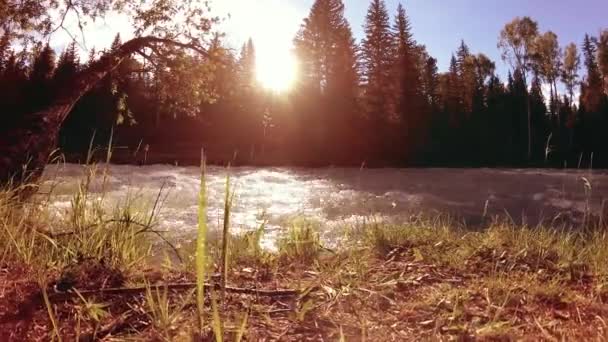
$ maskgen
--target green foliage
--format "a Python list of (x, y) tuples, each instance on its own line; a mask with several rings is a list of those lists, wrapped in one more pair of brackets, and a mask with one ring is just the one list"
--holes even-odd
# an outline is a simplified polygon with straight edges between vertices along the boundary
[[(160, 1), (150, 0), (83, 0), (79, 1), (41, 0), (34, 1), (6, 0), (0, 6), (0, 26), (6, 29), (10, 39), (27, 40), (41, 35), (48, 36), (66, 27), (66, 17), (73, 15), (77, 17), (80, 34), (90, 24), (97, 20), (101, 20), (117, 13), (125, 14), (132, 19), (134, 26), (134, 33), (138, 36), (150, 34), (166, 37), (175, 37), (181, 34), (192, 39), (201, 33), (208, 32), (212, 24), (220, 19), (207, 16), (210, 11), (209, 3), (196, 0), (177, 1), (173, 0)], [(84, 43), (86, 37), (80, 37)], [(180, 18), (178, 23), (173, 19)]]

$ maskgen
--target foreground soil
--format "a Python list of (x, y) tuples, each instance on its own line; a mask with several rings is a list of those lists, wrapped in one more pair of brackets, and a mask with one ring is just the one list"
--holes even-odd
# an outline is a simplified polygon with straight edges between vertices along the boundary
[[(225, 340), (232, 341), (242, 332), (246, 341), (345, 341), (462, 340), (602, 340), (608, 338), (608, 308), (600, 280), (582, 267), (561, 268), (553, 263), (550, 255), (534, 259), (481, 249), (460, 267), (431, 263), (413, 246), (400, 246), (383, 253), (364, 250), (340, 253), (326, 252), (308, 263), (298, 259), (283, 259), (273, 264), (255, 260), (235, 261), (228, 283), (231, 289), (223, 297), (219, 290), (213, 291), (222, 323)], [(210, 326), (202, 336), (196, 336), (197, 326), (195, 296), (190, 283), (194, 281), (193, 274), (172, 268), (147, 269), (138, 274), (125, 275), (104, 266), (103, 262), (89, 260), (78, 263), (47, 280), (47, 293), (53, 309), (59, 334), (64, 341), (125, 340), (215, 340)], [(0, 341), (44, 341), (53, 339), (53, 325), (38, 281), (32, 279), (33, 270), (22, 265), (2, 265), (0, 273)], [(206, 306), (209, 310), (206, 320), (212, 322), (212, 300), (208, 297)], [(144, 280), (151, 284), (164, 284), (159, 287), (142, 287)], [(161, 310), (165, 292), (168, 311)], [(150, 297), (157, 299), (158, 307), (150, 306)], [(100, 290), (109, 288), (120, 288), (110, 294)], [(296, 289), (296, 294), (275, 290)]]

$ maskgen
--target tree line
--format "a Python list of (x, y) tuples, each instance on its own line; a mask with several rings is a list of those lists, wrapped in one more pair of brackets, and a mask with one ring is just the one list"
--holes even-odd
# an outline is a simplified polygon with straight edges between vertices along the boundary
[[(190, 147), (202, 145), (218, 154), (232, 155), (236, 150), (244, 162), (264, 161), (269, 163), (308, 165), (366, 165), (608, 167), (608, 33), (605, 29), (596, 36), (586, 35), (581, 44), (572, 43), (562, 48), (555, 33), (539, 31), (538, 23), (529, 17), (517, 18), (503, 26), (496, 45), (511, 68), (505, 81), (496, 74), (495, 62), (482, 53), (472, 52), (463, 40), (452, 54), (449, 70), (439, 73), (437, 62), (415, 38), (405, 8), (399, 4), (396, 14), (390, 15), (383, 0), (372, 0), (365, 19), (363, 40), (357, 42), (344, 15), (344, 3), (340, 0), (316, 0), (294, 39), (294, 50), (300, 64), (299, 77), (292, 90), (284, 94), (275, 94), (262, 88), (255, 77), (255, 45), (251, 39), (236, 53), (226, 46), (222, 35), (214, 34), (207, 49), (214, 61), (175, 51), (171, 57), (151, 61), (144, 50), (127, 59), (80, 100), (72, 110), (60, 133), (59, 145), (66, 152), (86, 152), (92, 137), (95, 145), (105, 145), (111, 136), (114, 144), (135, 147), (148, 144), (152, 151), (165, 148), (178, 155)], [(11, 127), (11, 123), (46, 105), (73, 75), (101, 56), (120, 48), (122, 39), (118, 35), (108, 51), (91, 52), (83, 63), (74, 42), (58, 55), (48, 44), (25, 45), (17, 52), (6, 37), (0, 41), (0, 93), (4, 94), (0, 100), (2, 127)]]

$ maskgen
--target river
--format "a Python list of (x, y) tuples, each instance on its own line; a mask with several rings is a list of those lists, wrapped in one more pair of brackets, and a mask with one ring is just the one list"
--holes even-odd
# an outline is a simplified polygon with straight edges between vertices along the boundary
[[(268, 221), (267, 232), (271, 238), (279, 233), (283, 224), (293, 218), (302, 216), (322, 223), (327, 229), (326, 234), (331, 234), (331, 228), (347, 222), (359, 222), (370, 217), (399, 222), (417, 213), (443, 213), (453, 215), (474, 225), (482, 222), (483, 216), (508, 215), (517, 222), (525, 221), (532, 224), (559, 216), (571, 222), (580, 220), (588, 202), (595, 213), (601, 211), (604, 198), (608, 193), (608, 173), (604, 171), (570, 171), (526, 169), (382, 169), (332, 168), (313, 169), (297, 168), (256, 168), (242, 167), (227, 169), (220, 167), (207, 167), (208, 200), (209, 204), (208, 217), (213, 230), (220, 226), (224, 201), (226, 175), (230, 172), (235, 196), (231, 217), (233, 230), (246, 230), (258, 226), (262, 220)], [(160, 190), (164, 189), (158, 219), (158, 226), (175, 237), (189, 239), (195, 236), (197, 221), (197, 201), (200, 181), (199, 168), (162, 165), (140, 166), (110, 165), (108, 169), (106, 187), (102, 187), (100, 174), (90, 188), (98, 196), (103, 190), (110, 205), (121, 204), (129, 197), (142, 206), (152, 206)], [(52, 202), (58, 213), (67, 210), (78, 183), (85, 176), (85, 167), (73, 164), (61, 164), (48, 167), (45, 172), (45, 189), (53, 189)]]

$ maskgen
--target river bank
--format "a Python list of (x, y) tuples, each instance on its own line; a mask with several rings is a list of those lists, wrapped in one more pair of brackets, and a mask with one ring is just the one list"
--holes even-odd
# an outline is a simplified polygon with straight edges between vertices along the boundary
[[(225, 170), (209, 168), (202, 179), (206, 192), (200, 193), (201, 174), (187, 168), (155, 169), (156, 180), (148, 174), (134, 175), (149, 182), (166, 181), (171, 175), (179, 193), (180, 203), (192, 200), (197, 209), (194, 239), (185, 239), (172, 233), (172, 221), (162, 220), (162, 209), (173, 200), (157, 188), (149, 206), (126, 189), (122, 177), (133, 170), (102, 166), (71, 166), (50, 185), (47, 181), (38, 194), (27, 202), (16, 202), (10, 191), (0, 191), (0, 340), (14, 341), (33, 340), (153, 340), (157, 341), (258, 340), (356, 340), (393, 341), (428, 339), (533, 340), (581, 340), (606, 338), (608, 331), (608, 241), (606, 217), (588, 209), (577, 227), (552, 219), (551, 224), (531, 226), (496, 217), (473, 227), (440, 212), (407, 216), (407, 220), (391, 220), (379, 214), (363, 220), (344, 221), (339, 230), (321, 216), (295, 215), (271, 225), (271, 217), (261, 216), (257, 227), (239, 229), (239, 204), (235, 197), (251, 179), (279, 182), (280, 188), (257, 185), (280, 197), (269, 196), (268, 201), (303, 200), (295, 194), (330, 191), (333, 187), (324, 188), (316, 175), (277, 170), (235, 169), (227, 180)], [(376, 181), (402, 170), (384, 170), (374, 182), (348, 183), (383, 191), (384, 187), (394, 189), (394, 181), (380, 184)], [(323, 178), (334, 174), (337, 185), (352, 177), (348, 170), (326, 170)], [(75, 184), (65, 184), (60, 179), (67, 176), (79, 179)], [(54, 194), (65, 197), (60, 212)], [(380, 213), (373, 203), (367, 202), (368, 209)], [(199, 213), (221, 211), (217, 217)], [(429, 177), (433, 171), (427, 170), (419, 175)], [(270, 236), (273, 248), (264, 247)], [(191, 186), (197, 196), (188, 198)], [(249, 193), (250, 200), (262, 195)], [(212, 229), (217, 218), (219, 229)], [(50, 166), (46, 172), (59, 171)], [(515, 171), (506, 171), (508, 179)]]
[[(429, 339), (531, 340), (581, 340), (606, 338), (608, 313), (608, 280), (605, 275), (608, 240), (605, 233), (591, 232), (580, 234), (495, 225), (482, 232), (467, 233), (444, 222), (421, 222), (415, 226), (372, 226), (353, 228), (342, 249), (329, 251), (321, 246), (315, 226), (293, 225), (275, 254), (260, 250), (253, 235), (232, 238), (230, 244), (231, 255), (225, 295), (222, 294), (218, 243), (211, 243), (211, 276), (208, 280), (203, 336), (199, 335), (194, 291), (196, 280), (187, 248), (180, 251), (187, 261), (182, 264), (169, 262), (169, 257), (160, 265), (152, 266), (141, 260), (131, 265), (108, 262), (111, 258), (82, 258), (41, 271), (38, 262), (25, 263), (12, 252), (4, 251), (3, 270), (0, 281), (3, 290), (0, 302), (0, 336), (2, 340), (47, 340), (56, 335), (66, 340), (100, 340), (125, 339), (187, 341), (198, 338), (213, 340), (220, 334), (224, 340), (272, 340), (291, 341), (314, 340), (356, 340), (393, 341)], [(42, 239), (33, 246), (41, 253)], [(67, 242), (54, 240), (59, 246)]]

